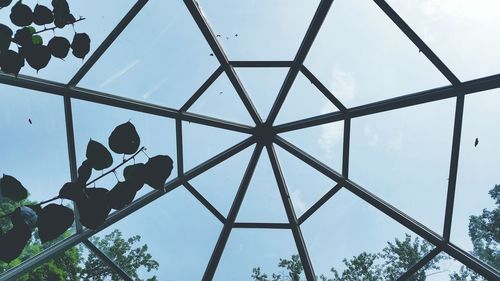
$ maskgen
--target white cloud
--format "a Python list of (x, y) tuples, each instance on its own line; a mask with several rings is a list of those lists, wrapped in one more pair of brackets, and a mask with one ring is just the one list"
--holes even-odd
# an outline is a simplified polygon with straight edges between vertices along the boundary
[[(332, 159), (334, 156), (334, 146), (340, 143), (343, 137), (343, 122), (335, 122), (333, 123), (329, 123), (321, 126), (321, 131), (320, 136), (318, 140), (319, 145), (326, 154), (329, 159)], [(323, 114), (329, 112), (330, 103), (325, 103), (321, 110), (321, 114)]]
[(140, 61), (141, 60), (134, 60), (123, 68), (115, 73), (109, 77), (99, 85), (99, 88), (102, 88), (110, 84), (125, 74), (137, 65)]
[(295, 208), (299, 210), (300, 212), (304, 212), (307, 210), (306, 205), (301, 196), (301, 194), (300, 190), (295, 190), (290, 193), (290, 196), (293, 202)]
[(333, 93), (341, 102), (346, 101), (352, 101), (355, 97), (356, 91), (354, 74), (350, 72), (344, 71), (339, 65), (334, 65), (332, 72), (332, 79), (330, 83), (330, 89), (333, 89)]

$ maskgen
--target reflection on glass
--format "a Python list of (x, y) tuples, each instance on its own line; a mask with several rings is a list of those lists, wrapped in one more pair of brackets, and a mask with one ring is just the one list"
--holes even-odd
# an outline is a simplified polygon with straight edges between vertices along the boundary
[(265, 121), (283, 83), (289, 68), (236, 68), (235, 70), (240, 80), (258, 111), (261, 116)]
[(254, 149), (255, 145), (253, 145), (209, 170), (189, 181), (199, 193), (203, 195), (219, 212), (225, 216), (227, 215), (235, 197), (237, 191), (243, 178), (243, 175), (248, 165), (250, 157)]
[(387, 216), (361, 200), (343, 188), (318, 210), (301, 226), (312, 263), (318, 276), (323, 275), (325, 281), (342, 280), (395, 280), (421, 258), (433, 249), (432, 245)]
[[(141, 145), (147, 148), (146, 153), (141, 153), (129, 164), (147, 162), (148, 158), (158, 155), (169, 155), (174, 161), (173, 169), (171, 174), (169, 180), (177, 176), (176, 155), (175, 122), (171, 119), (103, 105), (84, 101), (72, 100), (73, 112), (73, 117), (77, 163), (79, 166), (86, 158), (87, 143), (91, 139), (99, 142), (109, 149), (108, 138), (115, 127), (129, 121), (135, 126), (140, 137)], [(116, 177), (113, 175), (109, 175), (96, 182), (97, 187), (113, 188), (117, 181), (123, 181), (123, 170), (127, 164), (117, 170)], [(124, 156), (111, 152), (113, 159), (113, 168), (122, 162)], [(146, 185), (137, 193), (136, 198), (153, 189)], [(103, 174), (100, 171), (93, 170), (91, 180)]]
[(450, 84), (445, 78), (419, 50), (379, 8), (373, 1), (353, 0), (351, 1), (334, 1), (330, 11), (310, 51), (305, 64), (314, 75), (342, 102), (348, 107), (364, 104)]
[(319, 115), (338, 111), (338, 109), (333, 105), (331, 101), (326, 98), (303, 74), (299, 73), (286, 98), (276, 118), (275, 124), (280, 124), (303, 119)]
[(500, 49), (500, 39), (496, 36), (490, 36), (497, 32), (500, 20), (497, 13), (500, 8), (500, 2), (493, 0), (459, 1), (431, 1), (409, 0), (405, 1), (387, 0), (391, 6), (428, 45), (455, 74), (462, 80), (467, 80), (500, 73), (500, 53), (496, 50)]
[[(442, 233), (450, 164), (452, 138), (454, 122), (455, 99), (445, 100), (353, 119), (351, 128), (350, 173), (351, 179), (428, 227), (438, 233)], [(426, 207), (422, 208), (423, 201)]]
[(465, 103), (458, 170), (454, 209), (452, 224), (451, 240), (461, 248), (470, 252), (483, 261), (500, 271), (500, 262), (498, 255), (500, 248), (500, 237), (492, 231), (498, 223), (498, 219), (494, 214), (499, 212), (500, 177), (498, 171), (500, 164), (500, 147), (498, 143), (500, 136), (500, 124), (496, 121), (500, 116), (498, 109), (500, 102), (499, 90), (494, 90), (466, 96)]
[(250, 125), (255, 125), (251, 118), (241, 99), (231, 83), (225, 73), (222, 73), (219, 77), (187, 111), (216, 118)]
[(150, 1), (146, 5), (89, 72), (79, 85), (83, 87), (136, 99), (147, 102), (178, 108), (196, 91), (218, 66), (217, 60), (209, 54), (212, 52), (182, 1)]
[(205, 16), (213, 29), (217, 39), (227, 53), (230, 60), (293, 60), (318, 5), (319, 1), (282, 0), (276, 1), (233, 1), (229, 0), (217, 1), (200, 0), (199, 2)]
[[(259, 281), (268, 279), (259, 279), (255, 277), (266, 274), (270, 278), (273, 273), (282, 275), (283, 279), (276, 280), (290, 280), (287, 274), (287, 269), (283, 266), (279, 266), (282, 258), (299, 265), (301, 260), (296, 257), (297, 251), (291, 230), (246, 229), (233, 229), (230, 235), (213, 280), (254, 280)], [(300, 272), (297, 277), (302, 278), (299, 280), (305, 280), (303, 272)]]
[[(141, 258), (144, 265), (134, 269), (142, 280), (156, 276), (158, 280), (200, 280), (214, 248), (222, 226), (216, 218), (188, 192), (181, 186), (165, 195), (96, 235), (98, 239), (96, 245), (105, 252), (110, 253), (115, 247), (112, 241), (116, 239), (128, 239), (132, 237), (134, 244), (131, 248), (140, 248), (152, 256)], [(120, 260), (119, 255), (110, 255), (120, 264), (130, 268), (129, 260)], [(107, 243), (99, 243), (99, 241), (106, 241), (107, 237), (113, 238)], [(151, 263), (145, 263), (147, 259)]]

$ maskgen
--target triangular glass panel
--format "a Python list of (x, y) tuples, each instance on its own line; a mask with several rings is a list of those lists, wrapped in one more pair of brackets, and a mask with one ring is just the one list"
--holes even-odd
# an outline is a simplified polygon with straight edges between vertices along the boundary
[(202, 34), (183, 3), (178, 1), (152, 1), (147, 3), (136, 17), (98, 61), (81, 82), (79, 86), (126, 97), (170, 107), (179, 108), (206, 80), (217, 68), (218, 64)]
[[(215, 274), (214, 280), (268, 280), (266, 279), (259, 279), (253, 276), (262, 276), (264, 273), (270, 277), (274, 274), (282, 274), (283, 278), (289, 278), (288, 270), (280, 265), (280, 259), (286, 259), (289, 261), (293, 261), (295, 265), (301, 264), (291, 230), (246, 229), (233, 229), (230, 235)], [(303, 272), (299, 275), (301, 280), (306, 280)]]
[[(450, 164), (452, 138), (454, 122), (455, 98), (435, 102), (357, 118), (353, 119), (351, 129), (349, 175), (351, 179), (436, 232), (441, 234), (443, 225)], [(423, 209), (421, 202), (426, 202)]]
[(254, 123), (251, 118), (240, 97), (239, 96), (225, 73), (222, 73), (214, 82), (194, 103), (187, 111), (190, 112), (225, 120), (243, 124), (254, 125)]
[[(116, 237), (116, 231), (125, 239), (137, 236), (132, 246), (133, 249), (147, 245), (146, 252), (151, 255), (151, 259), (158, 263), (158, 267), (148, 271), (144, 265), (134, 269), (142, 281), (155, 276), (159, 280), (200, 280), (214, 248), (222, 226), (218, 220), (202, 205), (182, 187), (178, 187), (161, 198), (149, 204), (95, 235), (101, 242), (109, 235)], [(109, 246), (96, 243), (97, 247), (106, 253)], [(125, 267), (130, 266), (126, 259), (122, 259), (118, 264)]]
[(208, 21), (213, 28), (217, 39), (227, 53), (230, 60), (292, 60), (296, 53), (318, 6), (319, 0), (310, 1), (290, 0), (285, 2), (277, 1), (263, 1), (257, 2), (249, 0), (237, 1), (226, 0), (217, 2), (206, 0), (197, 1)]
[(324, 195), (336, 185), (334, 181), (328, 178), (307, 164), (294, 156), (280, 147), (275, 145), (277, 155), (288, 190), (296, 215), (300, 216), (305, 212)]
[(340, 173), (342, 170), (343, 142), (344, 130), (343, 121), (339, 121), (322, 125), (288, 132), (280, 134), (281, 136), (309, 154)]
[[(47, 66), (38, 72), (27, 64), (26, 62), (20, 73), (23, 74), (56, 81), (62, 83), (68, 83), (73, 76), (83, 64), (92, 54), (127, 13), (132, 7), (136, 1), (132, 0), (127, 0), (118, 2), (91, 0), (85, 2), (79, 1), (68, 1), (70, 10), (76, 19), (85, 18), (72, 25), (66, 25), (63, 29), (57, 28), (52, 31), (50, 30), (36, 34), (42, 37), (43, 45), (47, 45), (50, 40), (55, 36), (64, 37), (71, 43), (75, 32), (88, 34), (91, 40), (90, 47), (90, 51), (83, 60), (75, 57), (70, 49), (70, 51), (64, 60), (52, 56)], [(7, 24), (14, 32), (21, 28), (12, 24), (8, 19), (1, 24)], [(54, 25), (39, 26), (31, 24), (38, 31), (54, 27)], [(51, 1), (38, 1), (38, 4), (46, 6), (52, 10)], [(37, 1), (23, 1), (33, 10)], [(11, 50), (18, 51), (16, 44), (12, 43), (10, 47)], [(4, 9), (10, 13), (11, 6)], [(17, 2), (13, 0), (12, 5)]]
[(232, 131), (198, 124), (190, 122), (183, 122), (182, 127), (183, 133), (184, 167), (186, 171), (207, 160), (217, 155), (217, 154), (246, 139), (249, 135), (242, 133)]
[(265, 121), (283, 83), (289, 68), (236, 68), (235, 70), (244, 87), (258, 110), (260, 115)]
[(500, 149), (498, 142), (500, 135), (500, 123), (496, 121), (500, 118), (498, 108), (500, 104), (500, 90), (496, 89), (465, 96), (465, 102), (461, 138), (460, 152), (451, 233), (451, 241), (455, 244), (500, 271), (500, 265), (497, 260), (496, 264), (492, 263), (492, 255), (498, 255), (498, 245), (500, 245), (500, 238), (493, 230), (498, 223), (494, 218), (494, 213), (499, 212), (500, 204), (500, 177), (498, 171), (500, 164)]
[(447, 80), (390, 19), (373, 1), (354, 0), (352, 1), (335, 1), (310, 51), (305, 64), (314, 75), (346, 106), (351, 107), (450, 84)]
[[(112, 175), (103, 178), (96, 182), (96, 186), (110, 189), (114, 187), (118, 180), (123, 181), (123, 169), (129, 165), (136, 163), (147, 163), (148, 157), (153, 157), (157, 155), (167, 155), (171, 157), (174, 162), (173, 169), (168, 180), (174, 179), (177, 175), (177, 156), (175, 132), (175, 121), (167, 118), (109, 106), (83, 101), (73, 100), (72, 104), (73, 108), (74, 130), (76, 154), (78, 167), (86, 158), (87, 143), (91, 139), (99, 142), (109, 149), (108, 140), (109, 136), (116, 126), (130, 121), (135, 127), (140, 137), (141, 145), (147, 148), (146, 153), (140, 153), (126, 164), (117, 169), (116, 177)], [(117, 154), (109, 150), (113, 158), (112, 168), (123, 162), (124, 156), (121, 154)], [(152, 190), (149, 186), (145, 185), (136, 195), (136, 198)], [(93, 170), (91, 180), (101, 175), (101, 172)], [(126, 155), (127, 160), (131, 155)]]
[[(345, 280), (371, 280), (370, 276), (384, 277), (379, 280), (396, 280), (400, 272), (403, 273), (434, 248), (432, 244), (421, 238), (397, 222), (376, 209), (345, 189), (341, 189), (328, 201), (301, 225), (304, 238), (315, 272), (319, 276), (323, 275), (328, 278), (332, 278), (334, 269)], [(396, 264), (397, 268), (391, 273), (397, 275), (395, 279), (383, 272), (377, 270), (387, 268), (386, 262), (390, 262), (389, 265)], [(394, 249), (386, 251), (392, 245), (397, 245)], [(400, 256), (399, 252), (408, 254)]]
[(442, 252), (433, 259), (422, 268), (422, 270), (417, 271), (409, 280), (441, 281), (443, 280), (458, 281), (487, 281), (487, 279), (483, 277), (476, 272), (472, 270), (447, 254)]
[(302, 73), (299, 73), (296, 78), (276, 118), (275, 124), (280, 124), (303, 119), (327, 113), (338, 111), (334, 104), (324, 96), (322, 92), (319, 91), (317, 87), (310, 82)]
[(276, 223), (288, 223), (287, 217), (281, 197), (267, 152), (263, 151), (258, 161), (237, 217), (236, 222), (253, 222)]
[(243, 175), (249, 163), (250, 156), (252, 153), (255, 145), (253, 145), (248, 148), (226, 160), (203, 173), (189, 181), (196, 190), (201, 194), (221, 213), (226, 217), (235, 198), (235, 196), (237, 191), (243, 178)]
[(484, 0), (480, 2), (466, 1), (428, 1), (411, 0), (407, 1), (387, 0), (393, 8), (428, 45), (460, 79), (468, 80), (485, 76), (496, 74), (500, 72), (500, 53), (496, 50), (500, 50), (500, 39), (490, 36), (499, 30), (495, 27), (500, 26), (500, 19), (497, 12), (500, 8), (500, 2), (492, 0)]
[[(35, 202), (44, 201), (57, 195), (61, 186), (70, 179), (70, 172), (68, 164), (68, 156), (63, 103), (63, 98), (17, 87), (8, 86), (3, 84), (0, 87), (0, 122), (1, 138), (0, 153), (1, 157), (0, 164), (0, 176), (4, 174), (12, 176), (19, 180), (29, 192), (28, 200)], [(13, 206), (14, 201), (10, 201), (7, 205)], [(7, 200), (5, 197), (0, 200)]]

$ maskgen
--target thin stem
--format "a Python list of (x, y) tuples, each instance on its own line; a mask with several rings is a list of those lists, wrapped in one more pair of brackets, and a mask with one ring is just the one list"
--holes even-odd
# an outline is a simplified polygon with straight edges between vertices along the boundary
[[(41, 30), (34, 32), (33, 35), (36, 34), (38, 34), (46, 31), (53, 30), (57, 29), (58, 27), (55, 26), (50, 28), (45, 28)], [(84, 20), (86, 19), (82, 17), (80, 17), (80, 18), (76, 20), (72, 23), (71, 23), (72, 25), (77, 22)]]

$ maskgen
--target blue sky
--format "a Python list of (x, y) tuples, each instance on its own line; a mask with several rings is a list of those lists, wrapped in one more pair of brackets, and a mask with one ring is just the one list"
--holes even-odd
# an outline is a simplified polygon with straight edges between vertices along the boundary
[[(352, 119), (350, 178), (438, 233), (442, 233), (453, 128), (455, 100), (448, 100)], [(306, 67), (348, 107), (350, 107), (450, 84), (371, 0), (336, 0), (305, 62)], [(77, 86), (178, 109), (218, 67), (217, 61), (182, 1), (150, 1)], [(29, 188), (32, 200), (42, 200), (55, 195), (69, 176), (62, 98), (1, 85), (0, 128), (4, 137), (1, 149), (0, 172), (16, 176)], [(128, 237), (139, 233), (159, 264), (158, 280), (200, 280), (222, 227), (221, 223), (185, 189), (180, 187), (98, 234), (102, 236), (118, 227)], [(500, 6), (494, 0), (468, 1), (407, 1), (389, 1), (395, 9), (462, 81), (499, 73), (500, 39), (490, 36), (500, 21), (492, 11)], [(230, 60), (292, 60), (298, 48), (319, 1), (280, 0), (272, 1), (201, 1), (200, 5)], [(468, 217), (494, 205), (486, 192), (500, 182), (498, 141), (500, 125), (492, 120), (498, 119), (499, 90), (466, 96), (452, 236), (452, 242), (468, 250), (472, 249), (467, 233)], [(387, 241), (411, 232), (346, 190), (341, 190), (301, 227), (317, 275), (327, 273), (331, 267), (342, 268), (342, 259), (364, 252), (380, 251)], [(74, 100), (73, 109), (78, 165), (82, 161), (89, 138), (105, 143), (114, 126), (130, 120), (135, 124), (150, 155), (167, 154), (176, 159), (175, 120)], [(239, 230), (232, 231), (214, 280), (249, 280), (252, 267), (261, 266), (264, 272), (276, 272), (279, 259), (296, 253), (291, 232), (286, 230)], [(286, 218), (266, 152), (262, 152), (237, 220), (241, 222), (284, 222)], [(223, 214), (227, 214), (252, 151), (253, 146), (189, 182)], [(296, 212), (300, 215), (336, 183), (277, 147), (278, 154)], [(189, 169), (244, 139), (248, 135), (183, 122), (185, 169)], [(342, 153), (343, 121), (285, 133), (283, 137), (340, 172)], [(73, 1), (71, 11), (88, 18), (75, 26), (76, 31), (90, 34), (93, 51), (134, 3), (129, 0), (118, 3), (95, 1), (95, 5)], [(245, 124), (252, 121), (227, 78), (223, 73), (189, 111)], [(280, 124), (337, 110), (303, 75), (299, 74), (276, 120)], [(286, 74), (287, 68), (255, 69), (235, 69), (261, 115), (266, 117)], [(83, 63), (72, 57), (65, 62), (55, 60), (37, 74), (25, 67), (22, 73), (66, 83)], [(97, 185), (111, 188), (117, 181), (111, 175)], [(433, 275), (434, 280), (446, 280), (448, 272)], [(447, 269), (457, 268), (456, 262), (448, 261), (443, 266)], [(472, 146), (476, 136), (479, 140), (479, 147)], [(0, 11), (2, 23), (8, 14)], [(137, 161), (146, 161), (145, 156), (138, 156)], [(154, 273), (140, 272), (146, 278)], [(64, 34), (74, 33), (70, 27)]]

